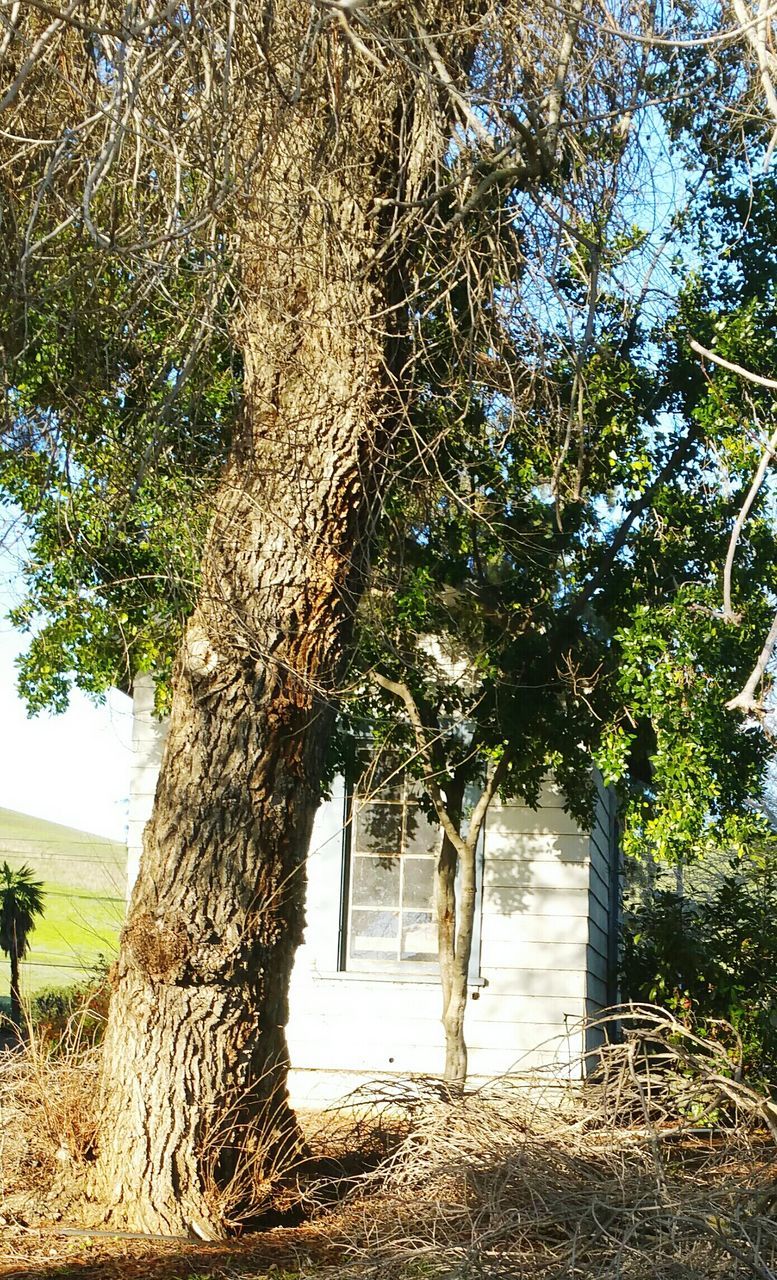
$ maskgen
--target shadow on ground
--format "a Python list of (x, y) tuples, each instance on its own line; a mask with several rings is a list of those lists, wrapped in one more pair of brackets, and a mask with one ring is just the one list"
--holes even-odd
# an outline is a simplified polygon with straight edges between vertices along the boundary
[(320, 1229), (307, 1226), (300, 1228), (279, 1228), (240, 1239), (212, 1244), (155, 1241), (151, 1242), (102, 1236), (98, 1233), (63, 1234), (56, 1230), (5, 1229), (0, 1244), (0, 1275), (5, 1280), (138, 1280), (195, 1280), (235, 1280), (239, 1277), (273, 1275), (277, 1279), (314, 1275), (322, 1269), (336, 1266), (341, 1253)]

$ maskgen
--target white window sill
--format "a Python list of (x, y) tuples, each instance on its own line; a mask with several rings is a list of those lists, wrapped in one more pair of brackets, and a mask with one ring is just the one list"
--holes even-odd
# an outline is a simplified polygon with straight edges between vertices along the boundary
[[(313, 973), (314, 978), (323, 981), (381, 982), (419, 984), (440, 986), (439, 974), (427, 972), (408, 972), (401, 970), (368, 971), (364, 970), (340, 970), (323, 972), (316, 969)], [(488, 980), (482, 977), (468, 979), (467, 988), (485, 988), (488, 984)]]

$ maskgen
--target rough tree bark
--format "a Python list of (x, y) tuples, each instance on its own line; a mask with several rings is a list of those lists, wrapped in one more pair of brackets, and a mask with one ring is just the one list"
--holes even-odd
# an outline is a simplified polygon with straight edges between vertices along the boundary
[[(446, 143), (441, 100), (405, 61), (386, 66), (359, 56), (342, 28), (333, 26), (321, 40), (300, 96), (278, 92), (255, 199), (247, 213), (244, 240), (244, 305), (240, 334), (246, 362), (244, 417), (219, 494), (204, 558), (203, 590), (177, 659), (171, 719), (155, 802), (117, 964), (105, 1048), (101, 1137), (93, 1189), (118, 1223), (150, 1232), (215, 1236), (260, 1192), (245, 1185), (250, 1162), (264, 1176), (295, 1133), (286, 1095), (287, 982), (303, 926), (304, 866), (333, 715), (332, 701), (362, 585), (381, 470), (401, 410), (394, 389), (402, 373), (403, 255), (379, 256), (388, 234), (379, 214), (382, 198), (417, 196)], [(303, 45), (309, 7), (288, 0), (275, 6), (275, 19)], [(465, 31), (460, 4), (439, 4), (431, 15)]]
[(10, 1020), (16, 1028), (21, 1028), (22, 1022), (22, 1016), (19, 966), (20, 962), (20, 950), (14, 937), (12, 946), (9, 954), (10, 964)]

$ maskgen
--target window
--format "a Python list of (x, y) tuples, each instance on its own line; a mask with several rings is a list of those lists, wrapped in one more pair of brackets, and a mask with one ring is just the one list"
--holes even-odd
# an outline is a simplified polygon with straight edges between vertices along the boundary
[(350, 847), (346, 863), (345, 941), (342, 967), (351, 970), (388, 969), (409, 966), (422, 970), (437, 971), (437, 928), (435, 908), (435, 868), (442, 838), (438, 824), (427, 819), (420, 802), (422, 787), (386, 760), (372, 763), (351, 795)]

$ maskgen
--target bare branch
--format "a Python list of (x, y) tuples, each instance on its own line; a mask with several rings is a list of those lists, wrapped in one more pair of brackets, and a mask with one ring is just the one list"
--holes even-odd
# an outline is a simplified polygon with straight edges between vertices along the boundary
[(561, 41), (552, 89), (548, 97), (546, 139), (545, 144), (548, 155), (553, 158), (557, 147), (561, 117), (561, 106), (566, 82), (583, 7), (583, 0), (573, 0), (567, 20), (567, 24)]
[(777, 390), (777, 380), (766, 378), (728, 360), (704, 347), (694, 339), (690, 337), (689, 345), (696, 353), (725, 369), (742, 377), (754, 384), (773, 390)]
[[(744, 0), (732, 0), (733, 8), (739, 24), (740, 30), (755, 53), (758, 63), (760, 78), (768, 109), (773, 119), (777, 125), (777, 92), (774, 87), (777, 78), (777, 60), (771, 47), (770, 30), (770, 22), (774, 14), (774, 7), (765, 0), (760, 0), (756, 17), (753, 19)], [(777, 136), (777, 130), (771, 140), (764, 159), (764, 169), (767, 169)]]
[(724, 567), (723, 583), (724, 619), (728, 622), (737, 622), (739, 618), (732, 606), (731, 590), (733, 567), (737, 545), (745, 522), (762, 486), (768, 468), (777, 448), (777, 429), (771, 437), (759, 463), (749, 490), (734, 523)]
[(726, 709), (731, 710), (738, 710), (761, 717), (766, 709), (761, 701), (755, 697), (757, 687), (763, 678), (772, 655), (777, 638), (777, 613), (774, 618), (765, 642), (751, 675), (740, 693), (726, 703)]

